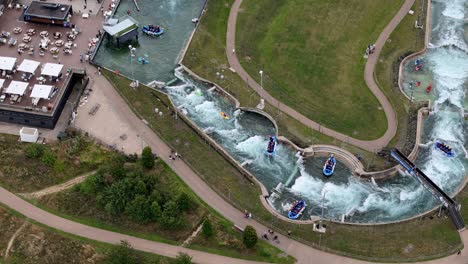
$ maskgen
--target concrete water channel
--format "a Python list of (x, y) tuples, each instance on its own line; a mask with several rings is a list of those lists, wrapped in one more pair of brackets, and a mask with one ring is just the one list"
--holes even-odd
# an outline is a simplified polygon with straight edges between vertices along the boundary
[[(125, 14), (128, 8), (140, 23), (160, 24), (169, 30), (159, 40), (140, 35), (139, 53), (148, 55), (151, 64), (135, 66), (134, 77), (146, 83), (156, 79), (166, 81), (177, 77), (179, 81), (164, 89), (179, 109), (198, 126), (205, 131), (233, 157), (251, 173), (269, 190), (281, 183), (285, 185), (282, 195), (268, 201), (276, 211), (285, 216), (295, 199), (306, 199), (308, 206), (301, 220), (321, 214), (323, 205), (325, 218), (339, 221), (343, 219), (352, 223), (381, 223), (402, 220), (418, 215), (435, 207), (439, 202), (414, 179), (405, 175), (399, 175), (384, 181), (363, 181), (353, 175), (350, 169), (339, 162), (333, 177), (326, 178), (322, 175), (323, 157), (303, 157), (287, 144), (280, 144), (274, 157), (269, 159), (264, 153), (269, 135), (276, 134), (275, 127), (266, 117), (237, 109), (233, 101), (213, 90), (211, 86), (192, 77), (183, 71), (174, 71), (178, 57), (194, 27), (190, 20), (199, 14), (204, 4), (203, 0), (189, 1), (137, 1), (144, 12), (134, 13), (132, 1), (122, 1), (116, 14)], [(462, 111), (465, 100), (467, 73), (467, 56), (466, 41), (463, 37), (463, 17), (466, 12), (464, 1), (450, 0), (442, 2), (433, 1), (431, 47), (422, 57), (425, 62), (424, 71), (413, 73), (414, 60), (407, 60), (403, 81), (405, 86), (416, 77), (425, 83), (432, 83), (433, 94), (429, 95), (412, 92), (416, 99), (432, 99), (434, 110), (425, 121), (422, 143), (426, 146), (421, 148), (415, 163), (438, 185), (449, 194), (453, 194), (465, 182), (468, 165), (464, 152), (467, 142), (467, 126)], [(118, 49), (102, 43), (94, 61), (131, 77), (128, 46)], [(458, 155), (450, 160), (432, 147), (434, 139), (448, 141)], [(225, 119), (219, 115), (223, 111), (231, 118)]]

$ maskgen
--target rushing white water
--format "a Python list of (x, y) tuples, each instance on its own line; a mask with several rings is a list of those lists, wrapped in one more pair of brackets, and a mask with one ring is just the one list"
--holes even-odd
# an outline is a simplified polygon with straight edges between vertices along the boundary
[[(268, 141), (268, 135), (274, 134), (274, 129), (267, 119), (255, 114), (241, 113), (228, 101), (211, 89), (179, 72), (175, 74), (185, 84), (177, 86), (169, 87), (168, 91), (176, 105), (185, 110), (188, 117), (203, 129), (209, 129), (210, 135), (251, 172), (270, 190), (280, 182), (287, 185), (282, 196), (270, 203), (280, 212), (285, 214), (290, 207), (292, 200), (300, 197), (306, 199), (309, 206), (304, 215), (319, 215), (322, 202), (326, 208), (324, 216), (337, 221), (343, 215), (349, 215), (345, 221), (358, 222), (383, 222), (404, 219), (426, 211), (434, 207), (438, 203), (425, 188), (412, 178), (406, 175), (401, 175), (384, 182), (362, 181), (351, 175), (350, 170), (338, 163), (335, 174), (330, 178), (323, 177), (321, 171), (324, 159), (304, 159), (294, 151), (281, 144), (277, 148), (276, 154), (272, 159), (263, 154)], [(466, 133), (462, 113), (465, 98), (468, 69), (467, 45), (463, 37), (463, 29), (466, 0), (433, 1), (433, 26), (430, 49), (423, 57), (425, 69), (415, 77), (433, 80), (433, 89), (436, 95), (434, 102), (434, 112), (426, 122), (425, 134), (428, 141), (443, 140), (453, 147), (458, 157), (449, 159), (433, 148), (433, 143), (428, 143), (428, 148), (421, 150), (421, 154), (416, 163), (436, 184), (449, 193), (453, 193), (465, 178), (467, 163), (464, 157), (463, 147), (465, 143)], [(221, 111), (230, 116), (229, 120), (223, 119), (220, 115)]]

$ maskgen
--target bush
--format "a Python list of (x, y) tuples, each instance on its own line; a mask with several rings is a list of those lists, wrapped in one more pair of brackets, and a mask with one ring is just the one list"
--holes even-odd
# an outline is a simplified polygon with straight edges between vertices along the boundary
[(37, 158), (41, 157), (44, 153), (45, 151), (45, 147), (41, 144), (34, 143), (28, 145), (25, 150), (25, 153), (28, 158)]
[(41, 161), (46, 165), (50, 167), (53, 167), (57, 160), (57, 156), (49, 150), (50, 151), (45, 151), (45, 152), (42, 157)]
[(248, 225), (247, 225), (243, 233), (243, 241), (244, 245), (248, 248), (252, 248), (253, 247), (256, 245), (258, 239), (256, 231), (252, 226)]
[(179, 208), (181, 211), (185, 211), (189, 210), (192, 206), (193, 203), (192, 202), (190, 197), (184, 192), (182, 192), (178, 197), (176, 203), (177, 203)]
[(67, 152), (70, 156), (74, 156), (76, 155), (88, 147), (89, 143), (85, 138), (85, 137), (78, 135), (80, 136), (77, 136), (72, 139), (71, 140), (69, 148), (68, 147)]
[(53, 167), (54, 167), (54, 171), (58, 173), (62, 173), (65, 172), (66, 169), (65, 164), (64, 162), (59, 160), (60, 161), (56, 161)]
[(131, 219), (136, 221), (142, 224), (145, 224), (149, 222), (154, 219), (153, 215), (153, 211), (151, 206), (151, 202), (143, 195), (137, 195), (132, 201), (127, 204), (126, 211), (127, 214)]
[(104, 193), (104, 197), (102, 202), (106, 204), (104, 207), (107, 212), (114, 215), (117, 215), (125, 211), (126, 206), (129, 200), (133, 200), (132, 199), (134, 195), (132, 191), (133, 187), (131, 182), (126, 180), (122, 180), (115, 183), (105, 189)]
[(127, 241), (122, 240), (120, 245), (118, 246), (113, 247), (107, 257), (105, 263), (110, 264), (138, 264), (142, 263), (143, 259), (141, 255), (134, 249), (131, 246)]
[(192, 257), (185, 253), (181, 253), (179, 252), (175, 260), (175, 264), (192, 264)]
[(151, 148), (147, 146), (147, 147), (144, 148), (142, 152), (141, 162), (143, 167), (147, 169), (151, 169), (153, 168), (155, 164), (155, 160)]
[(212, 236), (214, 232), (213, 229), (211, 222), (208, 218), (206, 218), (203, 223), (202, 230), (202, 232), (206, 239)]
[(88, 177), (84, 182), (79, 185), (80, 191), (86, 194), (96, 194), (99, 192), (103, 191), (106, 186), (105, 185), (103, 181), (103, 175), (101, 171), (98, 171), (97, 173)]
[(179, 207), (177, 205), (174, 201), (170, 200), (170, 201), (166, 202), (163, 207), (163, 211), (160, 219), (160, 223), (163, 228), (168, 229), (175, 229), (180, 228), (183, 224), (182, 217), (181, 219)]

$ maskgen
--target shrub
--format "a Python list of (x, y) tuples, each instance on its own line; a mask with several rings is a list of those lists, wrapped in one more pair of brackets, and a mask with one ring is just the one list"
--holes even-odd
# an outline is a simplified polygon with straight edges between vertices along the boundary
[(251, 248), (255, 246), (257, 242), (258, 239), (256, 231), (252, 226), (248, 225), (247, 225), (243, 233), (243, 243), (247, 248)]
[(153, 220), (157, 220), (162, 215), (162, 211), (160, 206), (158, 202), (157, 201), (153, 201), (151, 204), (151, 211), (153, 219)]
[(192, 202), (190, 197), (184, 192), (182, 192), (178, 197), (176, 202), (178, 206), (181, 211), (185, 211), (189, 210), (192, 206), (193, 203)]
[(101, 191), (105, 189), (105, 185), (103, 181), (103, 176), (101, 171), (98, 171), (97, 173), (88, 177), (84, 182), (79, 185), (80, 191), (86, 194), (96, 194)]
[(208, 218), (206, 218), (203, 223), (202, 230), (202, 232), (206, 239), (212, 236), (214, 232), (213, 229), (211, 222)]
[(155, 161), (151, 148), (147, 146), (143, 149), (141, 159), (142, 166), (147, 169), (151, 169), (154, 167), (155, 163)]
[(50, 151), (45, 151), (43, 155), (42, 154), (42, 159), (41, 159), (44, 164), (50, 167), (53, 167), (57, 160), (57, 156), (49, 150)]
[(168, 229), (175, 229), (180, 228), (183, 224), (182, 218), (180, 216), (180, 211), (177, 205), (174, 201), (170, 200), (171, 201), (166, 202), (163, 207), (163, 211), (160, 219), (160, 223), (163, 228)]
[(183, 253), (179, 252), (175, 260), (175, 264), (192, 264), (192, 257), (185, 253)]
[(45, 147), (41, 144), (34, 143), (28, 145), (25, 150), (25, 153), (28, 158), (37, 158), (41, 157), (44, 153), (45, 151)]
[(127, 241), (122, 240), (120, 245), (118, 246), (113, 247), (107, 257), (105, 263), (110, 264), (137, 264), (142, 263), (143, 259), (141, 255), (134, 249), (132, 247)]
[(64, 162), (59, 160), (60, 161), (56, 161), (53, 167), (55, 172), (60, 173), (61, 173), (65, 172), (66, 166), (65, 168), (65, 164)]
[(127, 204), (126, 211), (127, 215), (132, 219), (142, 224), (145, 224), (149, 222), (154, 219), (150, 201), (143, 195), (137, 195), (132, 201)]

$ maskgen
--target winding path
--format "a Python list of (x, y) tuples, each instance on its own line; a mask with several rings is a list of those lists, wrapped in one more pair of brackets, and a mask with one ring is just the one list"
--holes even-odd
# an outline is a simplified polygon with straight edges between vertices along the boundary
[(64, 190), (71, 188), (76, 185), (84, 181), (89, 176), (96, 173), (97, 172), (96, 170), (81, 175), (71, 179), (68, 181), (57, 185), (51, 186), (41, 190), (29, 193), (21, 193), (20, 195), (24, 197), (29, 199), (33, 198), (36, 199), (41, 197), (47, 195), (63, 191)]
[(398, 12), (392, 19), (379, 36), (375, 44), (376, 45), (375, 52), (368, 59), (365, 68), (364, 76), (366, 83), (381, 105), (386, 115), (388, 128), (384, 135), (378, 139), (369, 141), (356, 139), (349, 136), (320, 125), (292, 108), (284, 104), (272, 96), (259, 85), (245, 70), (241, 65), (234, 50), (235, 50), (236, 22), (242, 0), (236, 0), (233, 4), (229, 16), (226, 41), (226, 55), (230, 65), (248, 85), (270, 104), (278, 108), (285, 113), (307, 126), (313, 129), (344, 142), (348, 142), (351, 144), (369, 151), (374, 152), (388, 145), (396, 133), (398, 123), (396, 114), (387, 98), (380, 89), (375, 81), (373, 74), (381, 51), (387, 39), (400, 22), (406, 15), (416, 0), (406, 0)]

